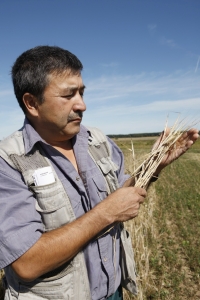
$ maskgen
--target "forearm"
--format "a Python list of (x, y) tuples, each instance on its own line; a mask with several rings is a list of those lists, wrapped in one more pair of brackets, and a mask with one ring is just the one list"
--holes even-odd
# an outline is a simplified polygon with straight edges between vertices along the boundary
[(78, 219), (60, 228), (44, 233), (38, 241), (24, 254), (12, 264), (14, 271), (25, 281), (31, 281), (52, 270), (60, 266), (74, 257), (77, 253), (81, 251), (83, 247), (101, 231), (110, 224), (112, 223), (112, 219), (105, 215), (100, 207), (96, 207)]

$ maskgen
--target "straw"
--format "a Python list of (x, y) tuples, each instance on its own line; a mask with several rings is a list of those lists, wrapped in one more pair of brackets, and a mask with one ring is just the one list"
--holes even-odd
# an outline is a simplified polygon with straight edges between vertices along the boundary
[[(178, 117), (173, 126), (168, 131), (168, 119), (166, 122), (165, 128), (160, 138), (156, 143), (151, 151), (146, 157), (136, 170), (134, 170), (130, 177), (135, 178), (135, 185), (140, 187), (147, 188), (158, 167), (164, 158), (172, 152), (176, 150), (181, 141), (183, 134), (193, 127), (193, 126), (199, 122), (193, 121), (192, 125), (188, 125), (186, 118), (179, 121)], [(135, 157), (133, 147), (133, 142), (131, 149), (133, 157)]]

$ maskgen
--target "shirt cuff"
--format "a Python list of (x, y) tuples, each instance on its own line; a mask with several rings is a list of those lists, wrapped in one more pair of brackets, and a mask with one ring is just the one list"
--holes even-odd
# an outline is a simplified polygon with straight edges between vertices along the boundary
[(33, 246), (41, 236), (43, 232), (43, 228), (39, 228), (38, 224), (32, 225), (34, 224), (32, 224), (28, 226), (23, 228), (17, 232), (16, 232), (9, 237), (7, 239), (0, 242), (0, 269), (4, 268), (13, 262), (21, 256)]

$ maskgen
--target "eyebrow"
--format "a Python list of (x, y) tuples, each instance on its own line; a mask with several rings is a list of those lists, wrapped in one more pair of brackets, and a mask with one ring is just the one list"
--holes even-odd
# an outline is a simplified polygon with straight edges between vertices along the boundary
[[(78, 86), (74, 85), (75, 86), (70, 86), (66, 88), (63, 89), (63, 92), (65, 92), (77, 90), (79, 89)], [(86, 87), (87, 86), (83, 85), (80, 87), (80, 90), (84, 90)]]

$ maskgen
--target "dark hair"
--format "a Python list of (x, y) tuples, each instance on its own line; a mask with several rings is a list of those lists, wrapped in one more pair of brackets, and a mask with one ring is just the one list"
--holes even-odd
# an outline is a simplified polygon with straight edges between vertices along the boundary
[(80, 73), (83, 67), (82, 64), (76, 56), (68, 51), (59, 47), (53, 46), (39, 46), (26, 51), (19, 56), (15, 62), (12, 68), (12, 78), (14, 89), (15, 94), (19, 104), (25, 114), (26, 110), (23, 100), (23, 95), (26, 93), (30, 93), (36, 97), (37, 97), (39, 103), (42, 103), (44, 101), (43, 96), (44, 91), (48, 83), (48, 75), (53, 73), (60, 74), (65, 71), (68, 70), (73, 73)]

